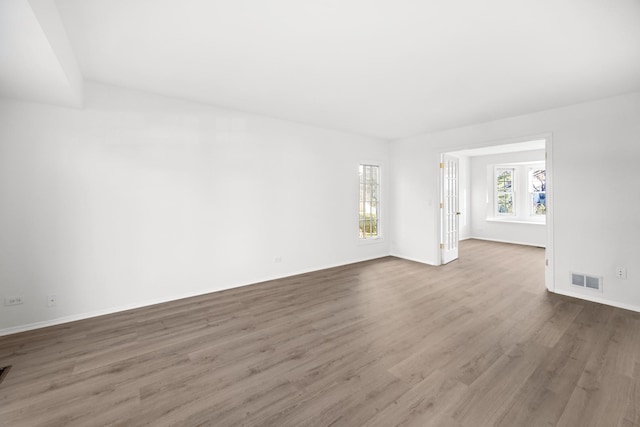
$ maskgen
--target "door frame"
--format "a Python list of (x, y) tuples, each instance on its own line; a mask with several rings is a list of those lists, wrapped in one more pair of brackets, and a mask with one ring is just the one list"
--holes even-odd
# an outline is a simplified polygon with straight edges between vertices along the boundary
[[(440, 152), (439, 161), (442, 162), (443, 156), (451, 152), (466, 150), (519, 143), (536, 140), (545, 140), (546, 185), (546, 194), (547, 206), (546, 229), (545, 266), (545, 285), (549, 291), (555, 292), (555, 281), (554, 268), (555, 264), (554, 245), (554, 195), (555, 191), (553, 183), (554, 175), (553, 148), (553, 134), (549, 132), (535, 135), (474, 143), (455, 147), (450, 147)], [(440, 213), (439, 220), (436, 226), (437, 230), (438, 242), (436, 241), (438, 257), (438, 265), (442, 265), (442, 250), (440, 246), (442, 242), (443, 230), (444, 222), (442, 216), (442, 210), (437, 206)], [(444, 185), (440, 168), (438, 163), (437, 168), (438, 172), (437, 177), (438, 198), (440, 199)]]

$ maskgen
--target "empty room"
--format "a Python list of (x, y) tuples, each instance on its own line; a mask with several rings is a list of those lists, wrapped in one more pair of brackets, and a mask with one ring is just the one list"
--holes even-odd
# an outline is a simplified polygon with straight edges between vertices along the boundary
[(640, 427), (640, 6), (639, 0), (473, 1), (113, 0), (0, 0), (0, 426), (607, 426)]

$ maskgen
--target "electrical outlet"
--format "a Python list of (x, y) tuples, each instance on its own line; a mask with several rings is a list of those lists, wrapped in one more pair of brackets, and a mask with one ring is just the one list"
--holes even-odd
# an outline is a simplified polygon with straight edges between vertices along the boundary
[(278, 256), (274, 258), (274, 263), (281, 263), (282, 261), (282, 256)]
[(21, 296), (13, 296), (11, 297), (5, 297), (5, 306), (10, 306), (23, 304), (23, 297)]
[(616, 277), (619, 279), (627, 279), (627, 270), (626, 268), (621, 266), (617, 266), (616, 269)]
[(51, 294), (47, 296), (47, 307), (51, 307), (56, 306), (57, 302), (57, 297), (55, 294)]

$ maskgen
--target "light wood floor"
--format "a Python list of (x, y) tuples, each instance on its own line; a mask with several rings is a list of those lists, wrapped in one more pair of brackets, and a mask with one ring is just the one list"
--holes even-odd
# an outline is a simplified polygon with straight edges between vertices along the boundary
[(419, 426), (640, 426), (640, 314), (551, 294), (545, 290), (543, 279), (543, 249), (471, 240), (462, 243), (461, 260), (436, 268), (390, 257), (15, 335), (0, 338), (0, 366), (14, 365), (0, 388), (0, 425), (21, 426), (165, 425), (366, 426), (414, 425)]

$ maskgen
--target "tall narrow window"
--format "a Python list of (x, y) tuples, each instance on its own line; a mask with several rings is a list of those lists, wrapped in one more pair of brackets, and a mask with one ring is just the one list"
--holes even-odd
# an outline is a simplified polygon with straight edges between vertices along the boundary
[(529, 168), (529, 182), (530, 204), (530, 209), (531, 215), (535, 216), (546, 215), (546, 170), (543, 168)]
[(377, 165), (371, 165), (361, 164), (359, 167), (359, 235), (360, 239), (370, 239), (379, 237), (379, 200), (380, 178), (380, 167)]
[(512, 168), (496, 168), (496, 215), (515, 215), (515, 204), (514, 181), (515, 170)]

